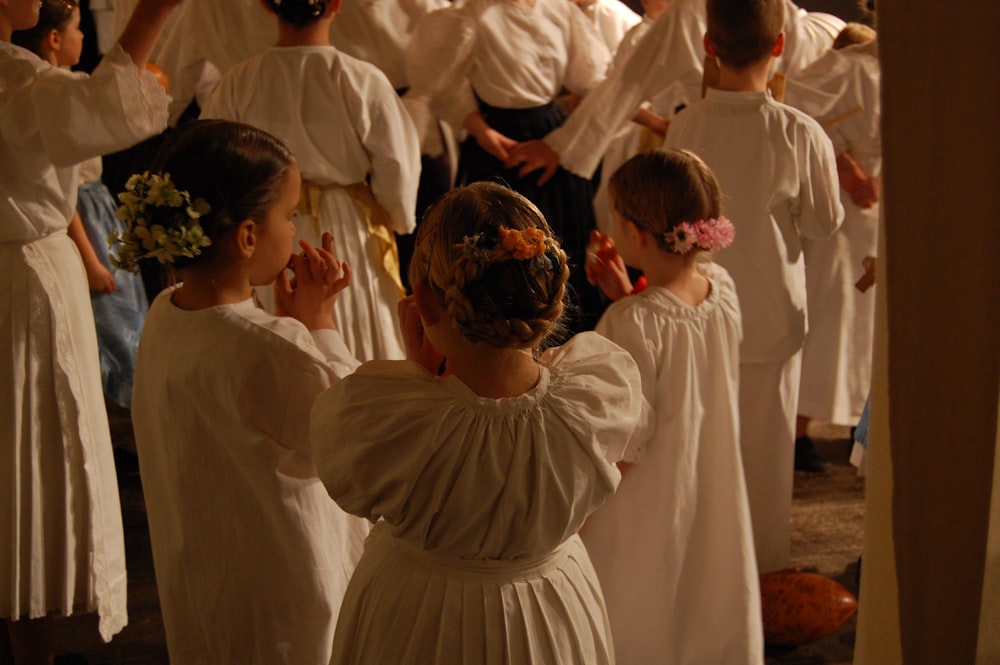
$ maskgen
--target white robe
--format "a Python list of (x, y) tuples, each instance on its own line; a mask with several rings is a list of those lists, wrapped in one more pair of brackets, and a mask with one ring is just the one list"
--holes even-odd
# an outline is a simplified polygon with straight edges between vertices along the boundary
[[(585, 99), (563, 126), (551, 133), (545, 140), (560, 156), (563, 167), (583, 177), (590, 178), (614, 134), (608, 129), (619, 127), (634, 115), (642, 103), (674, 84), (680, 85), (686, 98), (692, 100), (700, 98), (705, 54), (703, 40), (706, 29), (705, 0), (673, 0), (638, 45), (628, 64), (612, 74)], [(786, 0), (785, 45), (784, 54), (775, 62), (774, 71), (793, 74), (830, 48), (837, 33), (844, 24), (833, 16), (803, 11), (790, 1)]]
[(630, 448), (625, 460), (633, 463), (625, 473), (616, 493), (590, 517), (581, 533), (603, 588), (615, 642), (616, 659), (621, 665), (708, 663), (715, 665), (762, 665), (764, 651), (758, 576), (740, 449), (738, 417), (740, 313), (733, 282), (722, 268), (707, 262), (700, 268), (711, 283), (711, 294), (694, 308), (662, 288), (652, 287), (610, 305), (595, 329), (629, 351), (639, 367), (644, 395), (653, 407), (652, 437)]
[[(804, 242), (809, 313), (809, 331), (804, 345), (799, 414), (843, 425), (855, 425), (860, 417), (870, 388), (874, 322), (875, 290), (860, 292), (854, 285), (864, 272), (863, 260), (876, 255), (880, 205), (863, 209), (854, 204), (847, 192), (842, 189), (841, 196), (846, 215), (841, 229), (830, 239)], [(790, 102), (814, 116), (830, 136), (836, 153), (846, 152), (871, 176), (881, 177), (880, 106), (880, 74), (877, 43), (873, 42), (830, 52), (804, 71), (788, 90)], [(824, 94), (832, 99), (832, 104), (823, 105)]]
[[(273, 47), (230, 70), (223, 78), (202, 116), (238, 120), (271, 132), (283, 140), (295, 156), (304, 180), (320, 185), (351, 185), (369, 180), (373, 196), (390, 217), (393, 231), (402, 234), (414, 231), (416, 200), (421, 164), (416, 130), (388, 80), (376, 67), (346, 55), (329, 46)], [(316, 229), (309, 215), (300, 214), (296, 217), (297, 236), (318, 245), (322, 231), (331, 231), (339, 258), (348, 262), (354, 271), (352, 285), (340, 293), (333, 315), (349, 349), (359, 360), (404, 358), (396, 311), (400, 295), (397, 285), (380, 262), (361, 208), (345, 189), (335, 188), (321, 192)], [(269, 289), (257, 290), (263, 302), (270, 304)]]
[[(774, 101), (768, 92), (734, 92), (709, 89), (705, 98), (681, 112), (673, 121), (663, 146), (690, 149), (707, 163), (719, 180), (723, 201), (723, 213), (736, 227), (736, 238), (731, 247), (720, 251), (714, 259), (732, 275), (739, 298), (743, 321), (743, 340), (741, 344), (741, 444), (760, 570), (767, 572), (787, 565), (795, 414), (797, 409), (799, 356), (806, 334), (806, 293), (802, 238), (828, 238), (839, 228), (843, 216), (833, 149), (829, 139), (815, 120), (800, 111)], [(747, 380), (747, 370), (767, 378), (763, 384)]]
[(98, 610), (101, 636), (107, 641), (127, 623), (125, 558), (117, 483), (102, 389), (95, 327), (85, 274), (78, 250), (65, 233), (77, 200), (78, 164), (85, 159), (125, 148), (165, 128), (167, 97), (150, 73), (138, 70), (125, 52), (115, 46), (91, 77), (54, 68), (24, 49), (0, 41), (0, 227), (0, 317), (5, 322), (0, 331), (0, 421), (4, 422), (0, 479), (4, 498), (0, 513), (0, 529), (6, 536), (0, 552), (0, 617), (15, 619)]
[(348, 589), (337, 628), (332, 663), (532, 665), (600, 665), (612, 662), (611, 636), (598, 581), (577, 532), (587, 515), (614, 491), (621, 477), (614, 463), (621, 457), (639, 417), (642, 404), (640, 380), (634, 363), (625, 351), (595, 333), (584, 333), (543, 355), (539, 383), (521, 396), (493, 400), (476, 395), (456, 377), (436, 378), (411, 361), (369, 363), (318, 398), (312, 414), (312, 438), (321, 477), (331, 495), (350, 513), (383, 519), (375, 529)]
[(369, 527), (367, 521), (344, 514), (328, 496), (316, 474), (309, 443), (309, 411), (317, 394), (357, 367), (337, 332), (322, 330), (311, 334), (295, 319), (273, 317), (250, 301), (192, 311), (180, 310), (170, 301), (174, 288), (160, 294), (151, 307), (140, 344), (132, 412), (158, 589), (171, 662), (188, 664), (255, 663), (298, 665), (325, 665), (329, 658), (336, 619), (347, 582), (360, 556)]

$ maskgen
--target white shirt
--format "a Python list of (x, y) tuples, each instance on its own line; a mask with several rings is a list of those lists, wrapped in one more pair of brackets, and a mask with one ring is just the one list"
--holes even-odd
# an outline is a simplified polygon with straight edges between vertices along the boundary
[(806, 298), (804, 264), (800, 237), (821, 238), (834, 234), (843, 218), (833, 147), (818, 123), (800, 111), (774, 101), (767, 92), (731, 92), (709, 89), (706, 98), (682, 111), (673, 121), (663, 147), (689, 149), (701, 157), (716, 174), (722, 191), (723, 213), (736, 227), (736, 239), (732, 246), (719, 252), (714, 259), (730, 273), (736, 285), (743, 316), (744, 336), (741, 351), (741, 363), (777, 362), (793, 356), (802, 346), (806, 330)]

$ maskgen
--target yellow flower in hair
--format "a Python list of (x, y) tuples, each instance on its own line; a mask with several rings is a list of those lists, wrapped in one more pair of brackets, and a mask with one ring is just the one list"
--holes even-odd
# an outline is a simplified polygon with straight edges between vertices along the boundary
[(521, 231), (500, 226), (499, 228), (501, 243), (504, 249), (512, 253), (513, 257), (518, 260), (526, 260), (544, 254), (546, 250), (544, 231), (537, 228), (528, 228)]

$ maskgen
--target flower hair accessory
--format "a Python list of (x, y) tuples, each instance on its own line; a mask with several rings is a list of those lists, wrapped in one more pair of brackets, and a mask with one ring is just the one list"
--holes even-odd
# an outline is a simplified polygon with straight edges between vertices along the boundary
[(110, 233), (107, 238), (109, 245), (120, 244), (117, 256), (108, 256), (114, 267), (137, 273), (141, 259), (155, 258), (162, 264), (173, 263), (177, 257), (196, 257), (212, 240), (205, 235), (199, 219), (210, 211), (209, 205), (201, 198), (192, 201), (188, 192), (177, 188), (168, 175), (144, 173), (132, 175), (126, 183), (126, 191), (117, 195), (121, 205), (114, 214), (127, 225), (124, 231)]
[(551, 272), (559, 270), (560, 262), (558, 255), (550, 250), (545, 232), (537, 227), (518, 230), (500, 226), (486, 228), (480, 232), (470, 236), (465, 236), (460, 246), (466, 255), (479, 260), (485, 260), (494, 256), (497, 250), (501, 250), (502, 254), (509, 254), (513, 259), (529, 262), (529, 269), (533, 276), (543, 272)]
[(735, 229), (728, 219), (720, 216), (719, 218), (678, 223), (672, 230), (661, 235), (670, 251), (680, 254), (685, 254), (692, 250), (718, 251), (731, 245), (735, 235)]

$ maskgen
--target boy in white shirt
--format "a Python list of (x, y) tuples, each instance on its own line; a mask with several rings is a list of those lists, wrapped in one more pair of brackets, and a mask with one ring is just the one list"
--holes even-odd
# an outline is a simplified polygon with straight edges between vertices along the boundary
[(758, 564), (761, 573), (787, 567), (790, 547), (789, 521), (792, 492), (794, 435), (801, 365), (801, 352), (806, 330), (806, 290), (801, 238), (823, 238), (834, 234), (843, 219), (835, 159), (831, 142), (818, 123), (804, 113), (773, 100), (766, 88), (773, 60), (784, 51), (784, 0), (708, 0), (705, 45), (708, 56), (718, 58), (721, 72), (718, 89), (709, 89), (705, 98), (676, 116), (667, 135), (665, 147), (689, 149), (699, 155), (715, 172), (722, 188), (725, 215), (733, 221), (741, 240), (715, 258), (733, 276), (743, 316), (744, 334), (740, 352), (740, 409), (741, 443)]

